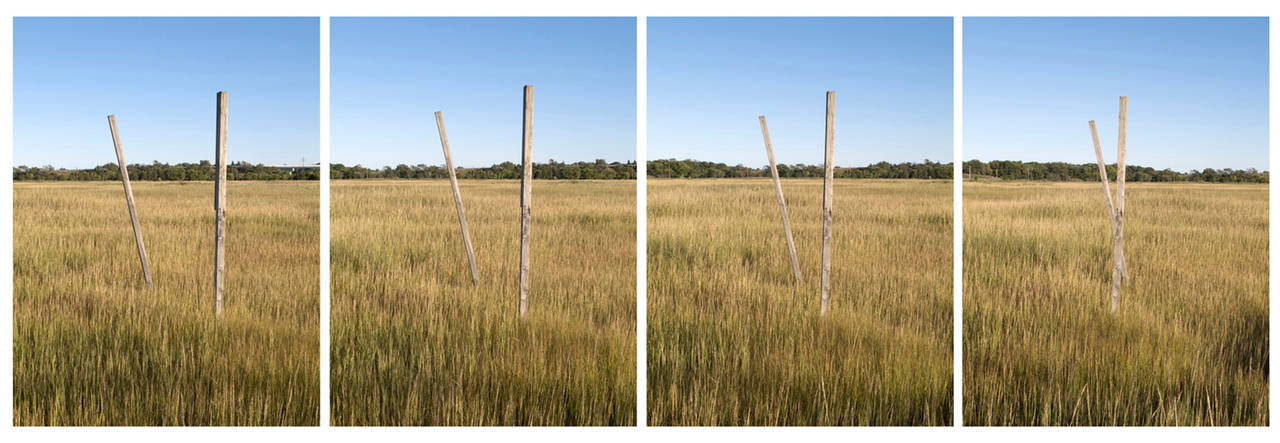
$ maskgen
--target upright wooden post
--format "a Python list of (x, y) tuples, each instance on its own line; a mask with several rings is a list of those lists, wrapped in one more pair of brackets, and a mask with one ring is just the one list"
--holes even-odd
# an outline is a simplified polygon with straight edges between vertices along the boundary
[(123, 184), (127, 204), (132, 224), (137, 249), (145, 282), (149, 288), (153, 286), (147, 253), (144, 245), (143, 238), (129, 179), (128, 172), (121, 145), (114, 115), (108, 115), (108, 119)]
[(826, 96), (825, 152), (824, 169), (823, 224), (821, 266), (821, 315), (825, 315), (829, 308), (830, 277), (832, 245), (831, 241), (834, 168), (833, 155), (835, 91), (827, 91)]
[(216, 167), (214, 208), (215, 212), (215, 268), (214, 277), (216, 316), (221, 317), (223, 309), (224, 283), (225, 273), (226, 197), (227, 168), (226, 149), (228, 106), (228, 93), (220, 90), (217, 95), (215, 146)]
[(1122, 258), (1116, 254), (1119, 250), (1119, 221), (1117, 209), (1112, 199), (1108, 176), (1102, 155), (1099, 139), (1097, 134), (1095, 122), (1091, 120), (1089, 124), (1104, 193), (1106, 199), (1113, 240), (1113, 264), (1111, 310), (1114, 314), (1118, 308), (1119, 287), (1122, 274), (1121, 269)]
[(783, 226), (786, 237), (788, 249), (793, 267), (793, 271), (796, 283), (802, 283), (802, 279), (791, 229), (785, 200), (776, 166), (766, 122), (766, 118), (762, 115), (759, 119), (774, 184), (779, 203)]
[(530, 238), (532, 218), (531, 209), (531, 187), (533, 174), (531, 153), (533, 116), (534, 90), (533, 85), (524, 85), (523, 112), (522, 151), (521, 204), (521, 228), (519, 282), (519, 312), (522, 317), (528, 310), (528, 294), (530, 286)]
[(473, 249), (460, 192), (452, 159), (444, 124), (442, 118), (442, 112), (438, 111), (435, 114), (440, 139), (446, 163), (453, 193), (455, 205), (461, 227), (464, 244), (469, 261), (473, 284), (478, 284), (478, 272), (474, 256)]
[(1118, 145), (1118, 176), (1117, 229), (1116, 250), (1115, 254), (1119, 257), (1119, 266), (1121, 275), (1124, 280), (1128, 280), (1127, 264), (1122, 246), (1124, 230), (1126, 190), (1126, 137), (1127, 115), (1127, 96), (1121, 96), (1119, 100)]

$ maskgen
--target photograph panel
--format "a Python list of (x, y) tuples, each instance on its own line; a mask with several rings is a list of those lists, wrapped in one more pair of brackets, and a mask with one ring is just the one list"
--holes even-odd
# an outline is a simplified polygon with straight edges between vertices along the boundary
[(636, 31), (634, 18), (334, 18), (332, 23), (331, 306), (331, 424), (339, 426), (622, 426), (636, 424), (636, 136)]
[(319, 23), (317, 18), (18, 18), (14, 20), (14, 308), (13, 337), (14, 425), (61, 426), (315, 426), (319, 424), (319, 172), (319, 133)]
[(964, 425), (1131, 426), (1267, 425), (1269, 395), (1268, 204), (1268, 27), (1267, 18), (965, 18), (963, 213)]
[(951, 18), (650, 18), (648, 30), (647, 285), (648, 420), (651, 426), (767, 426), (946, 425), (951, 424), (953, 347), (952, 22)]

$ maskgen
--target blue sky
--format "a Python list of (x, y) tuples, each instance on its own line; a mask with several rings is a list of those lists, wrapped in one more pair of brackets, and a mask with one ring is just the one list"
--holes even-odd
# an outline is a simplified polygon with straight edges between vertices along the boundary
[(1096, 120), (1106, 162), (1116, 162), (1118, 96), (1128, 95), (1127, 160), (1128, 164), (1187, 171), (1206, 167), (1268, 170), (1268, 25), (1265, 18), (968, 18), (964, 20), (964, 158), (985, 160), (1060, 161), (1075, 163), (1095, 162), (1087, 121)]
[(314, 18), (14, 18), (14, 165), (82, 168), (116, 162), (106, 115), (115, 113), (127, 163), (214, 161), (216, 92), (229, 91), (228, 159), (260, 163), (319, 161), (319, 22)]
[(679, 158), (759, 166), (768, 165), (757, 116), (765, 114), (778, 163), (815, 165), (823, 162), (825, 91), (836, 90), (835, 163), (842, 166), (862, 166), (881, 161), (898, 162), (951, 161), (953, 156), (953, 21), (947, 18), (648, 18), (648, 159)]
[(534, 84), (533, 160), (540, 163), (549, 161), (636, 160), (636, 63), (635, 18), (334, 18), (331, 25), (331, 162), (349, 165), (360, 164), (371, 167), (444, 163), (433, 113), (442, 110), (455, 166), (472, 167), (520, 161), (523, 85)]

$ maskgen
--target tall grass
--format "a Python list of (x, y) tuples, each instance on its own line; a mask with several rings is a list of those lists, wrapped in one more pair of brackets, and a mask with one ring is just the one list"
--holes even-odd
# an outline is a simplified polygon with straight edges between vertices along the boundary
[(839, 180), (835, 186), (831, 312), (819, 318), (822, 181), (811, 179), (783, 180), (804, 281), (795, 284), (772, 183), (769, 179), (716, 179), (708, 180), (650, 180), (648, 192), (648, 417), (652, 425), (949, 425), (952, 413), (952, 184), (948, 181)]
[(479, 285), (473, 285), (447, 180), (383, 181), (335, 181), (331, 188), (332, 220), (331, 420), (334, 425), (632, 425), (635, 419), (635, 184), (631, 181), (535, 182), (533, 191), (532, 284), (527, 317), (518, 318), (519, 182), (462, 180), (461, 188), (480, 275)]
[(136, 181), (133, 185), (154, 278), (155, 289), (145, 288), (122, 190), (117, 182), (14, 183), (14, 424), (21, 425), (315, 425), (319, 424), (318, 183), (231, 182), (228, 189), (226, 305), (222, 321), (215, 320), (213, 300), (213, 183), (161, 183)]
[(966, 425), (1267, 425), (1268, 412), (1268, 187), (1264, 185), (1186, 184), (1128, 184), (1126, 201), (1125, 252), (1131, 280), (1122, 287), (1118, 314), (1110, 314), (1111, 236), (1104, 199), (1099, 183), (964, 183), (964, 416)]

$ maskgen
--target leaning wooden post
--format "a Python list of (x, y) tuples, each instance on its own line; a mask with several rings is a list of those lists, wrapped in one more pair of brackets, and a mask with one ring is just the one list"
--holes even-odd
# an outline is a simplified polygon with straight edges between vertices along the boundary
[(532, 219), (531, 208), (531, 187), (533, 174), (531, 154), (533, 113), (534, 89), (533, 85), (524, 85), (523, 112), (522, 151), (521, 204), (521, 227), (520, 250), (519, 283), (519, 312), (522, 317), (528, 310), (528, 295), (530, 284), (530, 235)]
[(1119, 268), (1123, 280), (1128, 280), (1127, 264), (1122, 246), (1123, 241), (1125, 214), (1126, 187), (1126, 136), (1127, 114), (1127, 96), (1121, 96), (1119, 100), (1118, 145), (1118, 176), (1117, 221), (1116, 250), (1115, 254), (1119, 257)]
[(221, 318), (223, 308), (225, 268), (226, 200), (227, 165), (226, 147), (228, 108), (228, 92), (222, 91), (217, 93), (215, 148), (216, 167), (214, 208), (215, 212), (215, 266), (214, 279), (216, 315)]
[(835, 97), (835, 91), (827, 91), (826, 96), (825, 152), (824, 170), (823, 221), (821, 267), (821, 315), (825, 315), (829, 308), (830, 277), (832, 248), (831, 241), (834, 169), (833, 156), (833, 136)]
[(759, 116), (764, 142), (769, 160), (770, 168), (778, 199), (784, 230), (786, 237), (788, 249), (793, 267), (794, 276), (797, 283), (802, 283), (802, 279), (791, 229), (785, 200), (776, 166), (766, 122), (765, 116)]
[(129, 179), (128, 172), (121, 145), (114, 115), (108, 115), (108, 120), (120, 171), (127, 204), (132, 224), (137, 249), (145, 282), (148, 287), (152, 287), (152, 280), (147, 253), (144, 245), (143, 238)]
[(473, 284), (478, 284), (478, 272), (474, 256), (473, 249), (459, 188), (454, 167), (452, 160), (441, 112), (437, 111), (435, 114), (440, 138), (453, 193), (456, 208), (461, 228), (464, 244), (469, 261)]
[(1113, 243), (1113, 264), (1111, 309), (1113, 313), (1118, 309), (1119, 286), (1121, 274), (1120, 271), (1120, 258), (1116, 256), (1115, 251), (1119, 249), (1115, 247), (1119, 228), (1118, 225), (1117, 212), (1113, 202), (1109, 185), (1109, 180), (1104, 161), (1102, 156), (1100, 142), (1097, 134), (1095, 122), (1091, 120), (1089, 124), (1104, 193), (1106, 199), (1110, 224), (1112, 229)]
[(1100, 143), (1097, 134), (1095, 122), (1090, 119), (1089, 124), (1098, 165), (1105, 198), (1106, 199), (1109, 217), (1113, 230), (1115, 229), (1115, 210), (1110, 191), (1108, 174), (1105, 168), (1105, 164), (1102, 156)]

